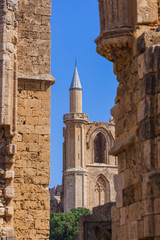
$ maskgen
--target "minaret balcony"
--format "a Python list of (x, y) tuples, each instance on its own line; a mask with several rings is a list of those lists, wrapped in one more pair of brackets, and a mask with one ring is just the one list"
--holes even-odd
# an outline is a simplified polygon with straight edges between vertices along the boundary
[(88, 121), (88, 115), (84, 113), (68, 113), (64, 115), (63, 120), (64, 122), (72, 120), (80, 121), (78, 120), (83, 121), (89, 122)]

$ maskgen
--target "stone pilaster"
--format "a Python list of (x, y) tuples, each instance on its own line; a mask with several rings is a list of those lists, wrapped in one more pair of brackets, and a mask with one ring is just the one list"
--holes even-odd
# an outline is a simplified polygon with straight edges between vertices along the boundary
[(14, 166), (16, 150), (16, 146), (13, 141), (13, 137), (16, 132), (17, 96), (17, 45), (16, 47), (17, 39), (17, 28), (16, 13), (18, 6), (18, 1), (10, 1), (2, 0), (0, 4), (0, 33), (1, 37), (0, 44), (0, 170), (0, 186), (1, 190), (0, 199), (0, 236), (7, 239), (14, 239), (13, 219), (14, 211), (13, 205), (14, 191)]

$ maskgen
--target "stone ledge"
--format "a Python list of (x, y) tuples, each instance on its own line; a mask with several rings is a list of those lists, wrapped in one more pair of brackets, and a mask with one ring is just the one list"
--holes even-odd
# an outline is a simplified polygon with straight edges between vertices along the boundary
[(55, 78), (49, 74), (38, 74), (36, 75), (32, 74), (28, 74), (18, 73), (18, 80), (23, 80), (27, 81), (28, 79), (28, 81), (32, 80), (33, 81), (38, 81), (36, 80), (41, 81), (46, 81), (52, 83), (50, 84), (54, 84), (55, 82)]
[(117, 156), (117, 155), (125, 150), (131, 145), (134, 143), (135, 143), (136, 139), (136, 135), (134, 134), (132, 134), (132, 135), (123, 140), (117, 144), (109, 151), (109, 155)]
[(88, 175), (88, 173), (87, 169), (79, 168), (72, 168), (68, 169), (64, 171), (64, 175), (75, 174), (75, 173), (78, 174), (83, 174)]
[(116, 38), (129, 36), (133, 36), (132, 33), (135, 30), (133, 29), (135, 28), (131, 27), (126, 28), (128, 27), (124, 28), (117, 28), (103, 31), (100, 35), (95, 41), (96, 44), (100, 42), (103, 38), (107, 39)]
[(118, 168), (118, 167), (114, 165), (110, 165), (101, 163), (98, 164), (98, 163), (94, 164), (88, 164), (85, 166), (90, 167), (94, 167), (98, 168), (96, 167), (101, 168), (102, 167), (103, 168), (107, 168), (105, 167), (110, 168)]

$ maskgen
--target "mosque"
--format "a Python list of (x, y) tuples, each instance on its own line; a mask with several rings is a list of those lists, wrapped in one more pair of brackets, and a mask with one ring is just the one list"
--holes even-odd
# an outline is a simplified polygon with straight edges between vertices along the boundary
[(116, 194), (114, 188), (114, 175), (117, 174), (117, 158), (108, 154), (114, 144), (115, 132), (115, 126), (113, 118), (111, 118), (109, 123), (103, 122), (90, 122), (87, 114), (83, 113), (82, 108), (82, 88), (77, 68), (77, 64), (75, 64), (75, 68), (71, 85), (69, 90), (70, 94), (70, 112), (64, 115), (63, 120), (66, 125), (63, 130), (64, 141), (63, 146), (63, 194), (62, 198), (64, 211), (68, 211), (72, 208), (83, 207), (91, 209), (96, 206), (102, 205), (111, 201), (115, 201)]

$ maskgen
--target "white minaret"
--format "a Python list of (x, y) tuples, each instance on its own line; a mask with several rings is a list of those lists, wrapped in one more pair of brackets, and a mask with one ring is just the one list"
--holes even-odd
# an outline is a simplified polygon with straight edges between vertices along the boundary
[(64, 204), (64, 211), (70, 211), (71, 208), (82, 207), (87, 207), (88, 202), (87, 201), (87, 177), (88, 173), (86, 169), (84, 156), (85, 148), (85, 143), (84, 139), (85, 135), (85, 128), (88, 121), (88, 115), (83, 113), (82, 112), (82, 88), (79, 77), (77, 68), (77, 64), (75, 64), (75, 68), (70, 88), (70, 113), (64, 115), (63, 119), (66, 126), (64, 129), (64, 133), (63, 156), (63, 184), (64, 200), (63, 198)]

